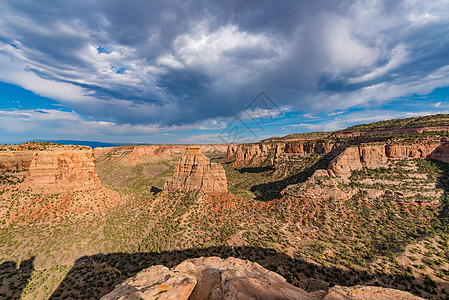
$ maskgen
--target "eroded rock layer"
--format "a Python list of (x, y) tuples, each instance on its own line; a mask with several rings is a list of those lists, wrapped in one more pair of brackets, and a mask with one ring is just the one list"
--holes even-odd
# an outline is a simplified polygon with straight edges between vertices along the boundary
[(196, 300), (207, 299), (211, 300), (252, 299), (305, 299), (315, 300), (322, 299), (330, 300), (336, 299), (423, 299), (409, 293), (397, 290), (379, 287), (362, 286), (350, 287), (333, 287), (328, 292), (322, 291), (309, 293), (288, 283), (283, 277), (276, 273), (268, 270), (256, 263), (231, 257), (224, 259), (217, 257), (203, 257), (199, 258), (186, 260), (171, 270), (161, 265), (151, 267), (140, 272), (135, 276), (116, 286), (112, 292), (102, 297), (101, 300), (130, 299), (157, 299)]
[(226, 174), (221, 164), (214, 163), (210, 163), (209, 158), (203, 155), (200, 148), (188, 148), (185, 154), (177, 164), (173, 177), (165, 183), (164, 189), (170, 191), (182, 190), (183, 191), (189, 192), (197, 190), (201, 190), (207, 193), (228, 193)]

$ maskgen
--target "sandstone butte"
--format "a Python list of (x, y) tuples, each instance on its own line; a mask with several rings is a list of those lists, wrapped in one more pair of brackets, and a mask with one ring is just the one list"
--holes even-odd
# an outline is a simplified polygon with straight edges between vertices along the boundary
[(335, 286), (326, 291), (319, 291), (309, 293), (288, 283), (283, 277), (276, 273), (268, 270), (256, 263), (231, 257), (224, 259), (217, 257), (202, 257), (184, 261), (172, 269), (159, 265), (148, 268), (140, 272), (135, 276), (116, 286), (113, 291), (101, 298), (103, 300), (130, 299), (155, 299), (198, 300), (202, 299), (217, 300), (264, 299), (303, 300), (315, 300), (322, 299), (327, 300), (364, 299), (401, 299), (405, 300), (422, 299), (407, 292), (386, 288), (370, 286), (341, 287)]
[(164, 190), (171, 191), (181, 190), (184, 191), (189, 192), (197, 190), (201, 190), (207, 193), (215, 194), (228, 192), (227, 181), (226, 174), (221, 164), (217, 163), (210, 163), (209, 158), (203, 155), (200, 148), (194, 147), (196, 148), (187, 148), (184, 156), (179, 161), (175, 169), (173, 177), (166, 182), (164, 186)]
[(91, 147), (74, 147), (72, 148), (46, 150), (35, 152), (25, 179), (22, 184), (22, 188), (31, 188), (33, 192), (60, 193), (101, 189), (101, 183), (97, 175), (95, 161)]
[(43, 149), (28, 150), (24, 145), (18, 145), (7, 151), (0, 151), (0, 170), (17, 169), (27, 169), (26, 175), (24, 180), (19, 187), (23, 190), (29, 189), (33, 192), (50, 194), (55, 193), (69, 193), (78, 191), (95, 190), (102, 187), (96, 172), (96, 166), (94, 156), (91, 148), (84, 146), (69, 146), (51, 145)]

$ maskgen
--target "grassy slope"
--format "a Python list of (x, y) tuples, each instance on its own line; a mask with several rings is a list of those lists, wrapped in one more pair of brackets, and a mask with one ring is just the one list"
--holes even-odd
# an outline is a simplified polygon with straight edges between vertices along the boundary
[(397, 119), (382, 121), (366, 124), (352, 126), (346, 129), (339, 131), (344, 133), (366, 131), (370, 131), (390, 129), (413, 128), (419, 127), (442, 126), (449, 126), (449, 115), (445, 114), (438, 114), (427, 116), (406, 118), (402, 119)]

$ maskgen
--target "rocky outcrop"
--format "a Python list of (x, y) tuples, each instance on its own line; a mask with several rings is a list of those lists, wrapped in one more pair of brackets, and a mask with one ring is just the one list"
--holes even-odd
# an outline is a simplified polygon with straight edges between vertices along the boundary
[(269, 158), (272, 167), (276, 169), (276, 163), (283, 160), (286, 157), (301, 157), (311, 155), (313, 154), (326, 155), (338, 149), (347, 145), (347, 142), (316, 140), (302, 140), (304, 141), (286, 142), (288, 143), (276, 142), (263, 142), (255, 144), (232, 144), (228, 146), (227, 153), (227, 159), (235, 159), (233, 164), (235, 166), (248, 164), (258, 166)]
[(39, 151), (35, 151), (25, 179), (21, 186), (22, 189), (30, 189), (34, 192), (55, 193), (60, 193), (91, 190), (101, 188), (101, 184), (96, 172), (95, 160), (92, 151), (91, 147), (69, 146), (62, 147)]
[(164, 190), (173, 191), (180, 190), (188, 192), (197, 190), (201, 190), (207, 193), (228, 193), (226, 174), (221, 164), (215, 163), (210, 163), (209, 158), (203, 155), (200, 148), (187, 148), (185, 154), (177, 164), (173, 177), (166, 182), (164, 186)]
[(353, 171), (362, 169), (363, 165), (369, 168), (376, 168), (380, 167), (385, 166), (388, 158), (385, 152), (385, 145), (360, 145), (358, 146), (352, 146), (348, 147), (340, 154), (333, 159), (330, 163), (328, 168), (331, 173), (329, 174), (341, 177), (349, 177)]
[(406, 292), (387, 288), (366, 286), (346, 287), (335, 286), (327, 291), (309, 293), (288, 283), (282, 276), (266, 269), (256, 263), (231, 257), (224, 259), (217, 257), (199, 258), (186, 260), (171, 270), (163, 266), (154, 266), (144, 270), (115, 287), (113, 291), (100, 299), (105, 300), (128, 299), (155, 299), (198, 300), (207, 299), (211, 300), (264, 299), (296, 299), (313, 300), (324, 299), (328, 300), (347, 299), (423, 299)]
[[(161, 266), (154, 266), (141, 272), (136, 276), (127, 280), (116, 287), (111, 293), (104, 296), (102, 300), (123, 299), (160, 299), (193, 300), (208, 299), (212, 300), (229, 299), (317, 299), (303, 290), (291, 285), (281, 276), (260, 266), (259, 264), (231, 257), (226, 259), (216, 257), (188, 259), (171, 270)], [(156, 295), (153, 291), (159, 291)]]
[(335, 149), (336, 143), (331, 141), (316, 140), (318, 141), (304, 141), (293, 143), (286, 143), (284, 153), (300, 154), (310, 154), (315, 153), (324, 155), (330, 152)]
[(19, 170), (28, 169), (33, 158), (33, 152), (41, 150), (47, 147), (40, 143), (30, 142), (22, 144), (14, 145), (0, 145), (0, 171), (13, 170)]

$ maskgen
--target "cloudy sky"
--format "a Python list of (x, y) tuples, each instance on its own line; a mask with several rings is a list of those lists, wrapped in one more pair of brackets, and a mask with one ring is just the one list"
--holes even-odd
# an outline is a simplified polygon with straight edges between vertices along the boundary
[(357, 124), (392, 118), (449, 112), (449, 2), (445, 0), (420, 1), (416, 0), (402, 1), (295, 1), (229, 0), (225, 1), (57, 0), (2, 0), (0, 7), (0, 143), (25, 141), (35, 139), (68, 139), (131, 143), (206, 143), (256, 140), (298, 132), (334, 130)]

